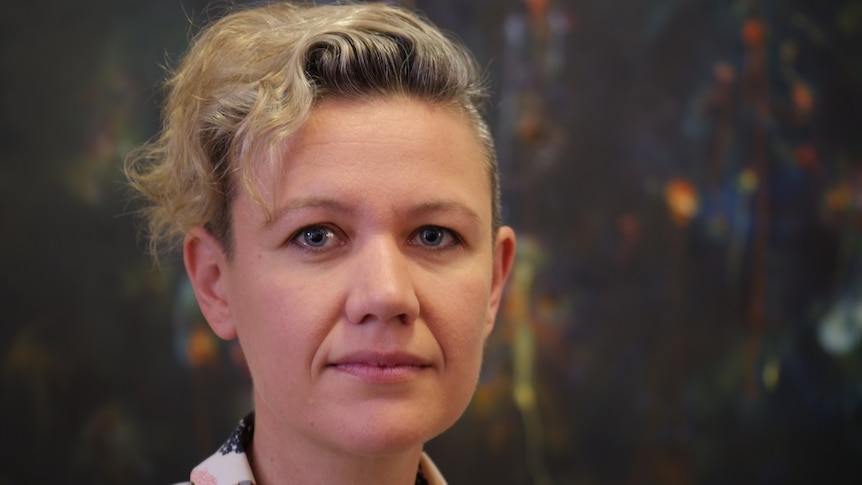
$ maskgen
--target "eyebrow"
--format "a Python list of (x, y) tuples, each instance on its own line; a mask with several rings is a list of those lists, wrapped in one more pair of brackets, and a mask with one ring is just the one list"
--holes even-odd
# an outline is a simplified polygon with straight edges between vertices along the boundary
[[(282, 206), (277, 207), (263, 225), (264, 230), (271, 227), (286, 214), (293, 211), (308, 209), (324, 209), (343, 214), (350, 214), (354, 212), (349, 206), (333, 199), (327, 198), (310, 197), (290, 201)], [(435, 213), (455, 212), (461, 214), (477, 224), (482, 224), (481, 218), (475, 211), (465, 205), (455, 201), (441, 200), (423, 203), (409, 208), (406, 212), (407, 216), (414, 218)]]
[(263, 224), (264, 229), (271, 227), (287, 213), (294, 211), (306, 209), (325, 209), (340, 213), (350, 213), (351, 211), (348, 206), (333, 199), (325, 198), (312, 197), (292, 200), (285, 204), (274, 209), (271, 215)]
[(454, 201), (441, 200), (420, 204), (409, 209), (406, 213), (412, 217), (444, 212), (456, 212), (461, 214), (476, 223), (481, 225), (481, 219), (477, 213), (470, 208), (458, 202)]

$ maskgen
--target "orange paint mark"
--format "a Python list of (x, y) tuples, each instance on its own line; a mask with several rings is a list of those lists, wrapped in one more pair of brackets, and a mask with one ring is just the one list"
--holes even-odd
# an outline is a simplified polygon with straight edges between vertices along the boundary
[(825, 195), (825, 203), (828, 209), (833, 212), (843, 212), (851, 206), (853, 199), (853, 195), (851, 187), (846, 183), (844, 183), (839, 186), (828, 191)]
[(798, 147), (794, 150), (794, 158), (797, 164), (801, 167), (808, 170), (816, 169), (819, 165), (819, 157), (815, 148), (810, 144), (805, 144)]
[(545, 128), (544, 123), (541, 117), (538, 113), (526, 113), (521, 118), (518, 125), (517, 132), (520, 139), (527, 143), (535, 144), (541, 142), (545, 137)]
[(734, 67), (729, 62), (717, 62), (713, 67), (713, 77), (719, 84), (730, 85), (735, 83), (737, 75)]
[(527, 297), (521, 291), (510, 291), (507, 297), (504, 301), (504, 314), (506, 318), (512, 320), (524, 318), (529, 315), (529, 302)]
[(634, 242), (638, 240), (641, 234), (641, 225), (636, 215), (630, 213), (626, 213), (618, 217), (617, 222), (617, 228), (619, 233), (626, 242)]
[(187, 346), (187, 358), (190, 365), (194, 367), (201, 367), (215, 363), (217, 355), (218, 346), (215, 339), (208, 329), (201, 327), (196, 327), (192, 332), (189, 338)]
[(807, 115), (812, 112), (814, 105), (814, 96), (809, 86), (805, 83), (800, 81), (801, 82), (795, 82), (792, 88), (791, 95), (794, 107), (803, 115)]
[(697, 192), (693, 185), (688, 181), (681, 179), (672, 179), (667, 185), (665, 189), (665, 199), (674, 222), (681, 226), (687, 225), (697, 212), (699, 208), (699, 201)]
[(764, 43), (766, 36), (766, 27), (762, 21), (754, 18), (750, 18), (743, 23), (741, 34), (743, 42), (749, 47), (759, 47)]
[(549, 5), (549, 0), (526, 0), (527, 7), (533, 19), (539, 19), (544, 18), (547, 14), (548, 9)]

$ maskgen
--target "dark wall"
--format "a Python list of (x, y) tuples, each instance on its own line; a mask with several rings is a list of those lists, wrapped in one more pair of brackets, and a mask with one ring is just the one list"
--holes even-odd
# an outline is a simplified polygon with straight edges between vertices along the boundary
[[(495, 96), (490, 115), (504, 176), (505, 219), (519, 231), (517, 277), (488, 348), (477, 396), (461, 423), (428, 446), (451, 483), (662, 483), (856, 483), (862, 464), (862, 128), (862, 2), (659, 0), (553, 1), (412, 1), (439, 25), (463, 38), (486, 68)], [(182, 54), (189, 35), (226, 5), (195, 0), (121, 1), (91, 0), (79, 2), (17, 2), (0, 14), (0, 319), (0, 410), (3, 414), (0, 483), (171, 483), (185, 478), (193, 465), (212, 452), (250, 406), (249, 382), (235, 344), (216, 341), (197, 312), (177, 260), (168, 256), (158, 268), (143, 252), (120, 169), (124, 154), (157, 131), (162, 67)]]

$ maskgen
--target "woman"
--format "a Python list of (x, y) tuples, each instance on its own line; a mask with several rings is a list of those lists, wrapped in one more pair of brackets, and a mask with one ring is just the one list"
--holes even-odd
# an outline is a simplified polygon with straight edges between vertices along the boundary
[(131, 156), (126, 167), (130, 182), (150, 203), (145, 210), (152, 250), (181, 245), (186, 268), (203, 315), (215, 333), (223, 339), (239, 339), (252, 375), (255, 408), (221, 449), (191, 472), (195, 484), (381, 484), (446, 483), (421, 447), (449, 427), (461, 416), (476, 388), (484, 341), (491, 331), (514, 254), (514, 232), (500, 223), (497, 167), (492, 140), (478, 108), (485, 95), (472, 56), (425, 21), (408, 12), (380, 4), (321, 6), (274, 4), (232, 13), (202, 30), (170, 80), (161, 137)]

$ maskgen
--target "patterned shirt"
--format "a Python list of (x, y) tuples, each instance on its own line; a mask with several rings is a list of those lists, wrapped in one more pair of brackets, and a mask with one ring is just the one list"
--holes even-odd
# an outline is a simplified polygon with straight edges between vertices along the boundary
[[(219, 450), (192, 470), (189, 482), (184, 482), (176, 485), (256, 485), (246, 451), (251, 442), (254, 429), (254, 413), (242, 419), (229, 439), (221, 446)], [(420, 462), (415, 485), (446, 485), (446, 482), (437, 468), (427, 455), (423, 452)]]

